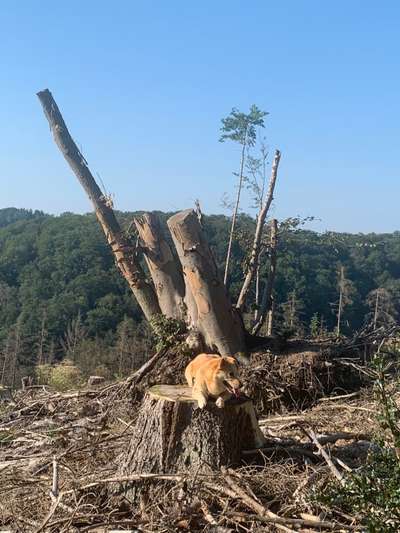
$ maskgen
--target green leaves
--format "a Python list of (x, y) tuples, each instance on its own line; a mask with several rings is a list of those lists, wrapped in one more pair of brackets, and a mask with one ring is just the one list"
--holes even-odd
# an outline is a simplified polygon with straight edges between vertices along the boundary
[[(375, 356), (371, 365), (371, 375), (375, 377), (375, 394), (380, 413), (378, 417), (380, 425), (380, 432), (376, 439), (378, 444), (373, 444), (366, 464), (347, 476), (345, 486), (340, 486), (334, 481), (322, 490), (317, 490), (314, 495), (316, 501), (354, 515), (364, 524), (369, 532), (378, 533), (397, 533), (400, 529), (400, 461), (398, 455), (400, 443), (400, 428), (399, 424), (400, 412), (396, 402), (396, 393), (399, 389), (399, 381), (397, 376), (393, 381), (394, 365), (378, 352)], [(387, 381), (390, 375), (391, 381)]]
[(165, 316), (160, 314), (152, 318), (150, 322), (156, 339), (156, 346), (157, 350), (166, 349), (178, 344), (182, 341), (182, 336), (186, 330), (186, 325), (182, 321), (172, 318), (168, 318)]
[(373, 533), (397, 533), (400, 529), (400, 464), (393, 452), (387, 449), (382, 449), (371, 454), (367, 464), (358, 471), (348, 476), (344, 488), (334, 481), (315, 495), (315, 500), (325, 505), (332, 506), (352, 515), (356, 515), (366, 527), (366, 531)]
[(246, 146), (254, 146), (257, 136), (256, 127), (265, 128), (264, 118), (268, 113), (260, 110), (257, 106), (253, 104), (248, 114), (239, 111), (237, 108), (233, 108), (231, 112), (227, 117), (222, 119), (220, 142), (230, 140)]

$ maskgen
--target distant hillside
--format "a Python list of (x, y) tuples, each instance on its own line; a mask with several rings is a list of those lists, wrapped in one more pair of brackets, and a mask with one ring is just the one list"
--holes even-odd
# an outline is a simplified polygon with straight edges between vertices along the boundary
[[(121, 361), (129, 359), (131, 351), (142, 357), (151, 344), (151, 335), (127, 286), (117, 270), (94, 214), (78, 215), (67, 213), (54, 217), (37, 211), (8, 208), (0, 210), (0, 370), (5, 357), (11, 358), (15, 353), (20, 364), (29, 366), (39, 359), (58, 358), (66, 355), (78, 357), (71, 347), (81, 343), (85, 348), (80, 355), (88, 369), (96, 362), (110, 368), (115, 366), (116, 352), (120, 353), (120, 371), (124, 366)], [(277, 322), (276, 327), (304, 333), (335, 327), (338, 297), (338, 268), (344, 266), (347, 304), (343, 313), (343, 331), (348, 332), (361, 326), (365, 320), (370, 320), (374, 305), (374, 290), (379, 287), (383, 290), (379, 305), (382, 309), (377, 321), (397, 320), (400, 307), (400, 233), (360, 235), (331, 233), (322, 235), (307, 230), (296, 229), (281, 232), (275, 297)], [(254, 221), (245, 215), (239, 219), (238, 238), (233, 251), (233, 269), (230, 290), (235, 299), (242, 281), (242, 266), (246, 256), (245, 248), (254, 227)], [(222, 266), (225, 257), (230, 219), (221, 215), (205, 216), (204, 227), (218, 262)], [(134, 213), (117, 213), (124, 227), (128, 229)], [(266, 270), (267, 261), (265, 254), (261, 267), (261, 280)], [(251, 305), (247, 309), (248, 317), (253, 311)], [(160, 213), (163, 219), (168, 215)]]
[(35, 211), (10, 207), (8, 208), (0, 209), (0, 228), (21, 220), (25, 220), (39, 217), (44, 216), (43, 212), (35, 210)]

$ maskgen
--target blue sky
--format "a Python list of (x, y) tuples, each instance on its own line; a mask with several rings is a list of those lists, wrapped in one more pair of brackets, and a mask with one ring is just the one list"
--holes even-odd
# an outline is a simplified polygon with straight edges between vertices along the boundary
[[(194, 199), (199, 198), (206, 213), (224, 212), (220, 203), (223, 192), (234, 193), (234, 177), (239, 161), (239, 147), (218, 142), (220, 121), (234, 106), (246, 111), (253, 102), (269, 112), (265, 133), (270, 150), (281, 149), (282, 159), (273, 215), (280, 217), (313, 215), (321, 220), (311, 225), (314, 229), (359, 232), (399, 230), (400, 165), (399, 150), (400, 109), (400, 3), (395, 1), (374, 2), (353, 0), (329, 2), (305, 0), (260, 1), (113, 1), (91, 0), (62, 2), (1, 0), (0, 5), (0, 179), (2, 193), (0, 207), (12, 206), (39, 209), (52, 213), (90, 211), (89, 201), (55, 146), (35, 92), (50, 88), (74, 137), (84, 153), (94, 174), (99, 173), (108, 191), (114, 193), (116, 207), (123, 210), (174, 210), (193, 206)], [(250, 212), (250, 197), (244, 196), (242, 210)]]

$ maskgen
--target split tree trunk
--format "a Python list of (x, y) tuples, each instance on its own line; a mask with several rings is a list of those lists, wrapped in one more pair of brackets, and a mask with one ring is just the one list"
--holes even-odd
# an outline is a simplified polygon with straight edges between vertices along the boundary
[(271, 219), (270, 250), (269, 254), (270, 258), (268, 276), (264, 289), (262, 298), (260, 311), (252, 330), (253, 335), (256, 335), (259, 331), (264, 322), (266, 317), (268, 317), (267, 328), (267, 336), (272, 334), (274, 306), (273, 295), (273, 290), (275, 281), (277, 257), (278, 231), (278, 224), (276, 219)]
[(205, 473), (218, 470), (223, 466), (232, 466), (240, 464), (242, 449), (252, 449), (264, 446), (265, 440), (259, 427), (252, 401), (246, 398), (227, 402), (221, 410), (210, 400), (204, 410), (199, 409), (196, 402), (192, 397), (190, 388), (182, 385), (157, 385), (150, 388), (144, 399), (135, 425), (132, 432), (132, 437), (127, 454), (122, 459), (120, 474), (124, 476), (142, 472), (169, 473)]
[(255, 275), (259, 258), (262, 236), (266, 218), (268, 212), (272, 202), (277, 176), (278, 169), (281, 155), (279, 150), (276, 150), (271, 172), (268, 191), (266, 198), (258, 215), (256, 229), (249, 263), (248, 268), (244, 282), (236, 304), (237, 308), (242, 311), (246, 301), (246, 297), (250, 289), (251, 283)]
[(134, 222), (139, 234), (142, 247), (146, 260), (154, 285), (160, 307), (163, 314), (168, 317), (184, 320), (186, 316), (186, 306), (184, 302), (185, 296), (185, 287), (181, 265), (175, 257), (166, 239), (158, 216), (153, 213), (146, 213), (141, 216), (134, 218)]
[(210, 351), (217, 351), (221, 355), (235, 355), (244, 362), (246, 361), (244, 332), (243, 327), (236, 312), (231, 305), (224, 285), (221, 279), (214, 259), (201, 227), (195, 211), (191, 209), (176, 214), (167, 221), (183, 270), (186, 288), (195, 305), (194, 310), (197, 314), (197, 318), (194, 322)]
[(89, 169), (85, 159), (73, 140), (69, 132), (57, 105), (50, 92), (47, 88), (37, 94), (42, 105), (46, 117), (48, 121), (56, 143), (64, 157), (86, 192), (94, 207), (95, 212), (115, 257), (118, 266), (129, 285), (145, 315), (148, 320), (161, 312), (153, 285), (148, 280), (141, 266), (135, 257), (134, 248), (122, 232), (109, 201), (102, 193)]

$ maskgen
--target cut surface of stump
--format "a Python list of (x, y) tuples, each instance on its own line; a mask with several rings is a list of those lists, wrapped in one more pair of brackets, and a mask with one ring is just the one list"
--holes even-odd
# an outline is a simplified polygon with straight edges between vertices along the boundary
[(218, 408), (211, 399), (203, 410), (198, 407), (197, 402), (193, 399), (190, 387), (179, 385), (155, 385), (148, 390), (143, 400), (133, 432), (133, 436), (121, 468), (121, 475), (129, 475), (135, 473), (164, 473), (207, 472), (219, 470), (221, 466), (231, 466), (240, 464), (242, 449), (262, 447), (265, 440), (258, 424), (252, 401), (246, 397), (227, 401), (224, 408)]

